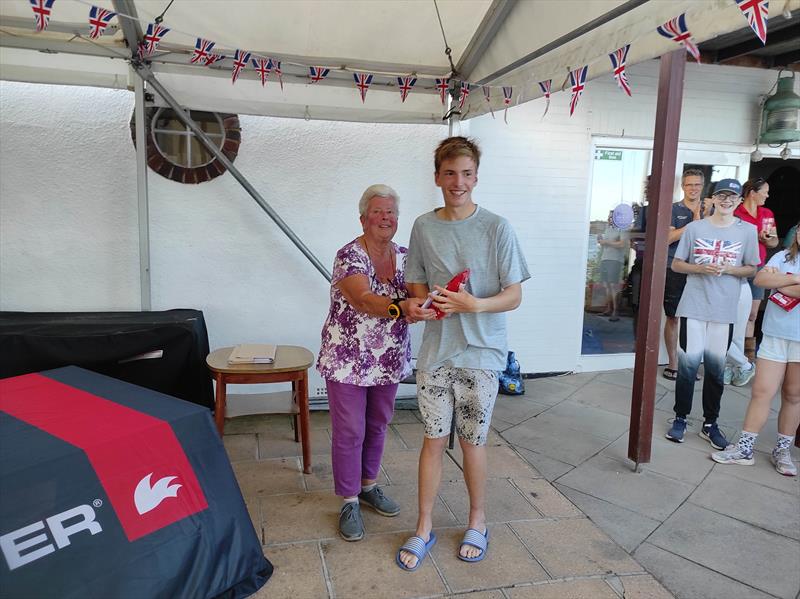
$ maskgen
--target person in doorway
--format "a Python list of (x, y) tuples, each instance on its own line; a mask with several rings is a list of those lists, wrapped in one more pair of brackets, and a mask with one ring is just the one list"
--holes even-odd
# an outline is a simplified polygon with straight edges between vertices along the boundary
[(316, 368), (326, 381), (331, 421), (332, 464), (335, 492), (344, 499), (339, 518), (339, 533), (347, 541), (358, 541), (366, 534), (359, 503), (364, 503), (382, 515), (391, 517), (399, 514), (400, 506), (385, 494), (376, 482), (382, 457), (386, 431), (392, 416), (399, 382), (411, 372), (408, 322), (435, 317), (434, 309), (421, 309), (422, 300), (408, 298), (404, 275), (407, 250), (391, 241), (397, 229), (399, 197), (393, 189), (385, 185), (373, 185), (366, 189), (358, 203), (363, 234), (337, 251), (330, 290), (330, 309), (322, 330), (322, 341)]
[(757, 232), (754, 226), (734, 217), (733, 212), (741, 200), (742, 185), (734, 179), (723, 179), (716, 184), (712, 195), (713, 215), (690, 223), (685, 229), (672, 262), (673, 271), (687, 274), (687, 282), (676, 312), (679, 322), (678, 373), (675, 390), (674, 421), (665, 437), (676, 442), (683, 442), (687, 424), (686, 419), (691, 411), (697, 370), (702, 359), (705, 365), (705, 379), (703, 385), (703, 425), (699, 435), (717, 449), (723, 449), (729, 444), (717, 425), (723, 388), (723, 371), (736, 315), (742, 277), (752, 276), (758, 262)]
[[(396, 562), (404, 570), (416, 570), (436, 540), (432, 527), (432, 513), (441, 478), (443, 453), (455, 411), (455, 427), (463, 454), (463, 465), (469, 500), (468, 528), (457, 552), (459, 559), (470, 562), (480, 561), (486, 556), (489, 538), (485, 510), (485, 487), (487, 475), (486, 443), (494, 404), (498, 391), (498, 372), (505, 368), (507, 353), (505, 312), (515, 309), (521, 302), (521, 284), (529, 278), (528, 268), (517, 238), (508, 221), (475, 203), (472, 194), (478, 182), (480, 152), (476, 142), (463, 137), (451, 137), (441, 142), (435, 152), (435, 183), (442, 191), (444, 206), (417, 217), (412, 230), (406, 272), (408, 290), (417, 298), (430, 296), (445, 316), (442, 320), (427, 321), (417, 363), (417, 388), (419, 408), (426, 426), (419, 460), (418, 517), (415, 534), (397, 552)], [(468, 268), (472, 274), (456, 292), (444, 288), (450, 278)]]
[(600, 315), (609, 317), (609, 321), (619, 321), (618, 313), (617, 296), (621, 279), (622, 271), (626, 255), (629, 250), (628, 233), (617, 228), (611, 222), (613, 211), (609, 215), (609, 222), (603, 234), (599, 236), (598, 243), (601, 247), (600, 270), (600, 281), (604, 289), (606, 305), (606, 310)]
[[(781, 405), (778, 417), (778, 434), (770, 459), (779, 473), (788, 476), (797, 476), (797, 468), (792, 460), (790, 450), (800, 422), (800, 305), (787, 310), (772, 301), (767, 301), (762, 328), (763, 336), (757, 355), (757, 368), (751, 396), (740, 436), (736, 445), (727, 446), (725, 450), (711, 454), (712, 460), (724, 464), (754, 465), (754, 447), (758, 434), (769, 416), (772, 399), (780, 387), (781, 391)], [(800, 229), (795, 228), (795, 237), (789, 248), (774, 255), (767, 264), (755, 277), (755, 284), (761, 288), (774, 289), (789, 297), (800, 298)]]
[[(767, 249), (777, 247), (779, 240), (777, 234), (774, 213), (764, 205), (769, 195), (769, 185), (765, 179), (757, 178), (745, 182), (743, 186), (743, 201), (733, 215), (756, 226), (758, 231), (760, 267), (765, 264)], [(745, 385), (754, 374), (751, 363), (755, 358), (756, 343), (755, 334), (755, 324), (758, 314), (760, 303), (764, 296), (764, 290), (755, 285), (753, 277), (749, 277), (747, 281), (750, 287), (752, 296), (751, 308), (747, 320), (744, 344), (744, 353), (748, 360), (748, 365), (740, 365), (738, 372), (734, 372), (734, 381), (738, 375), (740, 383), (746, 377)]]
[(677, 353), (678, 331), (678, 319), (676, 312), (679, 303), (686, 283), (686, 274), (671, 269), (671, 264), (687, 224), (703, 218), (703, 204), (701, 197), (705, 182), (705, 177), (703, 171), (696, 169), (688, 169), (682, 174), (681, 183), (684, 198), (679, 202), (673, 203), (670, 229), (668, 237), (668, 253), (663, 304), (666, 317), (663, 334), (668, 357), (668, 365), (664, 370), (662, 376), (669, 380), (676, 380), (678, 362)]

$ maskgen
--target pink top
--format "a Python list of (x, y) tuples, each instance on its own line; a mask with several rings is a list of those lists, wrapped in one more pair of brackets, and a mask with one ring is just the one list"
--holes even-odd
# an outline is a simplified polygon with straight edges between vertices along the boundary
[[(744, 221), (752, 224), (756, 226), (760, 235), (761, 231), (775, 226), (775, 221), (773, 212), (767, 208), (762, 206), (758, 206), (755, 218), (750, 214), (742, 202), (734, 212), (734, 215)], [(759, 240), (759, 255), (760, 261), (758, 266), (763, 266), (765, 262), (767, 246)], [(765, 223), (765, 219), (771, 219)]]

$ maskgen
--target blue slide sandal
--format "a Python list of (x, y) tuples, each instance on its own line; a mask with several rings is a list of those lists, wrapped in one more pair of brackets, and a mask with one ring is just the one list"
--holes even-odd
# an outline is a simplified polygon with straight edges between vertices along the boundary
[(466, 557), (461, 555), (459, 546), (459, 551), (457, 555), (460, 560), (467, 562), (478, 562), (483, 560), (487, 551), (489, 540), (489, 532), (487, 527), (485, 534), (478, 531), (470, 528), (471, 529), (467, 529), (462, 540), (461, 545), (467, 545), (478, 549), (482, 552), (474, 557)]
[[(414, 571), (419, 567), (430, 550), (435, 544), (437, 539), (435, 534), (431, 531), (429, 541), (426, 543), (421, 537), (415, 536), (410, 537), (397, 552), (396, 561), (400, 568), (407, 571)], [(400, 556), (401, 551), (405, 551), (416, 556), (418, 561), (414, 567), (409, 568), (401, 561)]]

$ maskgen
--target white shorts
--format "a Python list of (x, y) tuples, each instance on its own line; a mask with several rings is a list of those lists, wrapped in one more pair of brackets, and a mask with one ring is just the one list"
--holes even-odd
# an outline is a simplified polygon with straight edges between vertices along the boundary
[(486, 444), (493, 408), (497, 396), (499, 385), (498, 373), (491, 370), (457, 368), (444, 366), (429, 372), (417, 371), (417, 394), (418, 404), (425, 426), (425, 436), (434, 439), (449, 435), (454, 411), (456, 418), (456, 431), (459, 437), (473, 445), (480, 446)]
[(781, 338), (769, 336), (765, 334), (759, 347), (757, 357), (772, 361), (781, 363), (800, 362), (800, 341), (793, 341)]

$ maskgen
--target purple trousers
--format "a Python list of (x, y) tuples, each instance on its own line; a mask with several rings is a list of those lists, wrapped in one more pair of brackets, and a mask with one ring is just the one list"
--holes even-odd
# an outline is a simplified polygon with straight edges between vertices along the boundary
[(365, 387), (326, 380), (332, 429), (332, 467), (336, 495), (344, 497), (357, 496), (361, 491), (361, 479), (375, 480), (378, 476), (384, 445), (387, 428), (393, 414), (394, 402), (399, 384), (383, 385)]

